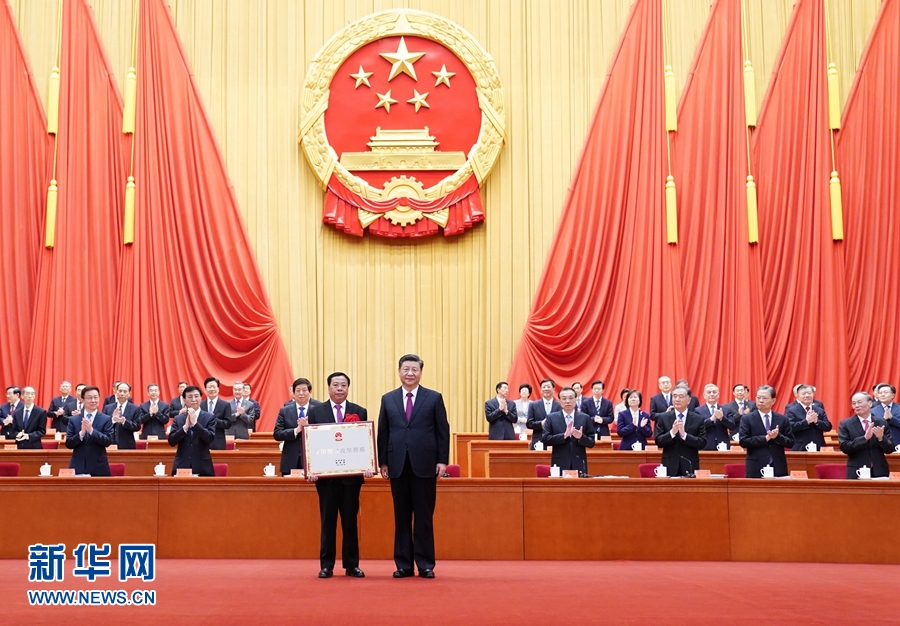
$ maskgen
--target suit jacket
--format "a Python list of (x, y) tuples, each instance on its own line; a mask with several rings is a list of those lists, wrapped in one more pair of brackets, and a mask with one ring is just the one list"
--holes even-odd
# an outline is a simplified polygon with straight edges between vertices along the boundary
[(567, 427), (563, 411), (552, 412), (544, 423), (542, 439), (545, 445), (552, 446), (551, 459), (551, 465), (557, 465), (562, 470), (577, 470), (587, 475), (587, 457), (586, 448), (595, 446), (595, 437), (593, 429), (593, 422), (589, 416), (576, 410), (574, 414), (573, 427), (577, 429), (583, 429), (581, 438), (577, 439), (573, 436), (565, 437)]
[[(230, 403), (232, 410), (233, 420), (232, 424), (225, 432), (226, 435), (234, 435), (236, 439), (250, 439), (249, 431), (253, 426), (255, 422), (255, 406), (248, 400), (232, 400)], [(238, 415), (237, 409), (241, 406), (245, 407), (243, 415)]]
[(149, 436), (156, 436), (161, 440), (166, 439), (166, 426), (170, 418), (169, 413), (170, 405), (160, 399), (157, 404), (158, 412), (154, 415), (150, 415), (150, 402), (149, 400), (140, 405), (142, 426), (140, 438), (145, 440)]
[(653, 432), (649, 414), (644, 411), (640, 411), (639, 416), (639, 421), (646, 418), (647, 422), (644, 427), (640, 427), (635, 423), (630, 409), (620, 412), (617, 418), (617, 434), (621, 437), (619, 450), (631, 450), (634, 443), (639, 442), (642, 444), (642, 449), (646, 448), (648, 438), (652, 436)]
[[(60, 432), (64, 431), (68, 423), (68, 419), (77, 407), (77, 398), (73, 395), (68, 395), (64, 401), (61, 396), (57, 396), (52, 399), (48, 409), (47, 408), (48, 418), (52, 419), (51, 427)], [(64, 410), (62, 416), (57, 416), (56, 411), (61, 408)]]
[(727, 406), (717, 405), (722, 410), (723, 416), (721, 420), (712, 420), (712, 415), (714, 411), (710, 412), (708, 404), (704, 402), (696, 411), (704, 420), (707, 435), (706, 450), (716, 450), (719, 442), (725, 442), (728, 450), (730, 447), (730, 437), (729, 433), (735, 428), (735, 416)]
[[(117, 403), (117, 398), (115, 394), (105, 396), (103, 403), (104, 407), (108, 405)], [(132, 403), (133, 399), (130, 395), (127, 400), (128, 403)]]
[(485, 415), (489, 425), (489, 440), (515, 440), (517, 439), (513, 425), (517, 422), (518, 418), (516, 405), (513, 400), (507, 399), (506, 404), (507, 408), (507, 412), (502, 411), (499, 406), (499, 400), (495, 397), (485, 402)]
[(825, 445), (824, 434), (832, 429), (832, 425), (827, 416), (823, 404), (814, 401), (811, 407), (818, 416), (818, 422), (811, 425), (806, 421), (806, 411), (799, 402), (795, 401), (786, 405), (785, 416), (790, 420), (794, 443), (792, 450), (797, 451), (804, 451), (806, 446), (810, 441), (815, 443), (819, 450)]
[[(609, 426), (612, 422), (614, 417), (613, 406), (611, 401), (604, 397), (601, 398), (600, 407), (598, 412), (593, 396), (585, 398), (581, 411), (586, 414), (592, 419), (594, 432), (598, 437), (611, 435)], [(598, 423), (596, 420), (597, 416), (602, 420)]]
[(747, 452), (745, 463), (745, 478), (761, 478), (760, 470), (770, 464), (774, 467), (774, 476), (788, 476), (785, 448), (793, 447), (793, 439), (790, 422), (784, 415), (771, 411), (771, 428), (779, 427), (779, 436), (767, 442), (766, 438), (767, 432), (759, 409), (755, 409), (741, 419), (739, 434), (739, 443)]
[[(115, 437), (114, 442), (119, 449), (136, 449), (134, 434), (141, 428), (143, 414), (139, 407), (128, 401), (125, 406), (125, 411), (124, 415), (126, 422), (119, 424), (114, 422), (114, 431)], [(107, 415), (112, 416), (118, 405), (117, 401), (104, 407), (103, 412)]]
[[(298, 423), (298, 413), (295, 400), (279, 410), (273, 434), (274, 439), (283, 442), (280, 465), (280, 470), (283, 475), (289, 475), (292, 469), (303, 469), (303, 434), (301, 429), (300, 435), (295, 433)], [(314, 408), (321, 404), (318, 400), (310, 399), (306, 415), (308, 419)]]
[(169, 415), (170, 419), (174, 419), (180, 412), (183, 407), (183, 399), (179, 396), (177, 396), (169, 402)]
[(183, 429), (187, 419), (187, 413), (182, 414), (175, 418), (168, 437), (169, 446), (177, 446), (171, 473), (174, 477), (177, 469), (191, 468), (192, 472), (201, 476), (214, 476), (215, 474), (210, 452), (211, 445), (214, 440), (216, 431), (216, 421), (214, 415), (201, 409), (195, 426), (187, 432)]
[(655, 422), (658, 418), (655, 416), (661, 413), (665, 413), (671, 404), (671, 390), (669, 393), (669, 402), (667, 403), (664, 395), (660, 393), (653, 395), (650, 399), (649, 413)]
[[(869, 440), (865, 440), (865, 432), (858, 417), (855, 415), (840, 421), (838, 431), (839, 444), (841, 451), (848, 455), (846, 477), (850, 479), (857, 479), (856, 470), (862, 467), (870, 467), (872, 477), (888, 477), (890, 473), (890, 467), (884, 455), (894, 452), (894, 444), (889, 427), (885, 428), (884, 435), (880, 443), (874, 435)], [(883, 418), (871, 415), (872, 426), (889, 426)]]
[(378, 452), (378, 461), (381, 466), (387, 465), (389, 476), (395, 477), (401, 475), (408, 455), (411, 470), (417, 478), (432, 478), (436, 476), (437, 463), (445, 464), (449, 462), (450, 433), (446, 410), (442, 396), (439, 392), (419, 386), (410, 419), (407, 423), (405, 412), (405, 392), (402, 386), (383, 395), (379, 413), (377, 442)]
[(24, 402), (19, 402), (16, 410), (14, 414), (13, 433), (13, 437), (20, 432), (24, 432), (28, 435), (28, 439), (16, 442), (17, 449), (42, 449), (41, 440), (46, 431), (47, 415), (46, 410), (36, 405), (31, 407), (27, 424), (24, 420), (25, 407)]
[(73, 451), (69, 467), (75, 470), (75, 474), (88, 474), (92, 476), (111, 476), (107, 457), (106, 448), (114, 442), (114, 433), (113, 424), (109, 416), (98, 411), (94, 414), (92, 426), (94, 431), (82, 440), (79, 436), (84, 413), (70, 418), (67, 427), (65, 446)]
[[(332, 424), (336, 423), (334, 412), (331, 401), (327, 400), (324, 402), (310, 407), (309, 416), (309, 424)], [(343, 415), (355, 414), (359, 416), (360, 421), (367, 421), (367, 410), (362, 406), (346, 401), (346, 409)], [(364, 476), (348, 476), (350, 477), (326, 478), (320, 478), (317, 480), (339, 480), (344, 484), (360, 484), (364, 483)]]
[[(225, 432), (231, 425), (233, 421), (232, 404), (228, 401), (220, 398), (216, 398), (215, 406), (213, 411), (216, 421), (215, 439), (209, 448), (213, 449), (222, 450), (226, 449)], [(207, 398), (201, 402), (200, 410), (208, 412), (209, 400)]]
[[(0, 435), (9, 438), (14, 437), (15, 423), (15, 418), (9, 426), (0, 426)], [(0, 405), (0, 423), (15, 412), (11, 410), (10, 404), (7, 402)], [(17, 409), (25, 404), (20, 400), (17, 404)]]
[(667, 467), (667, 476), (682, 476), (696, 471), (699, 467), (699, 450), (705, 448), (707, 441), (706, 430), (703, 419), (698, 413), (687, 409), (684, 417), (685, 427), (685, 438), (673, 437), (670, 432), (679, 412), (674, 410), (658, 414), (655, 432), (655, 439), (656, 445), (663, 449), (661, 464)]
[[(544, 401), (542, 397), (537, 400), (530, 402), (526, 425), (527, 428), (532, 429), (532, 438), (529, 449), (533, 449), (536, 442), (542, 441), (543, 431), (543, 425), (540, 423), (547, 418), (548, 414), (545, 410)], [(558, 412), (562, 410), (560, 403), (553, 397), (551, 405), (550, 413)]]
[(890, 408), (889, 415), (885, 415), (884, 405), (879, 402), (871, 408), (871, 415), (883, 418), (887, 423), (891, 432), (891, 437), (895, 445), (900, 444), (900, 405), (895, 402), (891, 404)]
[[(730, 432), (731, 437), (739, 433), (740, 423), (741, 420), (744, 415), (741, 411), (737, 401), (733, 400), (724, 406), (728, 407), (732, 412), (734, 417), (735, 427)], [(755, 402), (748, 400), (744, 400), (744, 410), (748, 413), (756, 409)]]

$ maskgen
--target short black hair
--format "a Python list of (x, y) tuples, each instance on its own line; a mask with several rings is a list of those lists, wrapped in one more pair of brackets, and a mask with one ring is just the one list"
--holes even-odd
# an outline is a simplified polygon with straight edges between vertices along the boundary
[(639, 407), (643, 406), (642, 405), (643, 399), (642, 393), (638, 390), (634, 389), (636, 390), (630, 390), (628, 394), (625, 399), (626, 403), (626, 407), (627, 405), (627, 400), (631, 395), (636, 394), (637, 394), (639, 401)]
[(540, 382), (540, 386), (542, 386), (547, 382), (551, 383), (554, 387), (556, 386), (555, 381), (549, 378), (545, 378)]
[(333, 378), (339, 377), (343, 377), (347, 380), (348, 388), (351, 383), (348, 375), (342, 372), (334, 372), (327, 376), (327, 384), (330, 386)]
[(874, 387), (874, 391), (878, 392), (881, 388), (886, 387), (890, 389), (892, 393), (896, 394), (896, 387), (888, 383), (879, 383)]
[(131, 384), (124, 381), (121, 381), (117, 383), (116, 387), (116, 391), (118, 391), (118, 387), (124, 384), (128, 387), (128, 391), (131, 392), (132, 388)]
[(523, 388), (527, 388), (530, 395), (533, 391), (533, 390), (532, 386), (528, 383), (523, 383), (519, 385), (519, 389), (520, 393)]
[(291, 388), (292, 392), (296, 393), (296, 388), (301, 385), (306, 385), (308, 391), (311, 392), (312, 390), (312, 383), (306, 378), (300, 377), (293, 381)]
[(570, 386), (564, 386), (559, 392), (559, 394), (560, 398), (562, 394), (567, 391), (571, 391), (576, 397), (577, 395), (574, 389)]
[(91, 391), (95, 391), (97, 392), (99, 397), (101, 394), (99, 388), (95, 386), (92, 386), (88, 385), (90, 386), (85, 386), (82, 390), (81, 397), (83, 401), (85, 395), (89, 392)]
[(769, 385), (762, 385), (758, 387), (757, 392), (762, 391), (767, 391), (770, 395), (772, 399), (776, 399), (776, 392), (775, 388)]
[(195, 391), (202, 395), (202, 390), (198, 387), (194, 385), (189, 385), (183, 390), (182, 394), (182, 398), (186, 400), (186, 395), (190, 392)]
[(151, 383), (147, 385), (147, 389), (148, 393), (151, 387), (155, 387), (159, 388), (159, 385), (156, 383)]
[(748, 385), (742, 383), (738, 383), (733, 386), (732, 391), (733, 391), (739, 387), (742, 387), (745, 391), (749, 391), (749, 389)]
[(6, 392), (11, 392), (17, 395), (21, 395), (21, 391), (19, 387), (17, 386), (9, 386), (11, 387), (7, 387)]
[(497, 383), (495, 387), (495, 391), (499, 391), (499, 390), (503, 385), (507, 385), (508, 387), (508, 383), (505, 381), (501, 381)]
[(398, 370), (404, 362), (417, 362), (421, 370), (424, 368), (424, 363), (420, 357), (414, 354), (410, 353), (411, 354), (406, 354), (400, 357), (398, 364)]
[(204, 388), (211, 382), (215, 382), (217, 386), (221, 386), (220, 380), (212, 376), (209, 377), (207, 377), (204, 381)]
[(591, 387), (595, 386), (599, 384), (600, 385), (605, 389), (605, 383), (601, 380), (597, 379), (599, 380), (595, 380), (591, 383)]

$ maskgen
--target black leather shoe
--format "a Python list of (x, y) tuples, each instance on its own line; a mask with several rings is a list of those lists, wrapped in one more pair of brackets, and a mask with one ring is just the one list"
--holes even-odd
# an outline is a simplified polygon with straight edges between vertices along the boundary
[(431, 569), (425, 569), (419, 571), (419, 576), (423, 578), (432, 579), (436, 578), (435, 577), (434, 571)]
[(393, 578), (397, 579), (402, 578), (410, 577), (414, 576), (414, 571), (411, 569), (397, 569), (393, 574)]
[(333, 572), (332, 570), (327, 568), (322, 568), (318, 574), (318, 578), (329, 578), (333, 576)]
[(345, 572), (346, 576), (358, 578), (364, 578), (365, 576), (364, 572), (357, 567), (355, 568), (346, 569)]

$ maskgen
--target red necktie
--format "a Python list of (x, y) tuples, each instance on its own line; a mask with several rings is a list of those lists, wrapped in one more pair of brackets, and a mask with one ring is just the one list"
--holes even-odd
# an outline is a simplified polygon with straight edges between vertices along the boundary
[(408, 423), (410, 421), (413, 409), (413, 395), (410, 391), (406, 393), (407, 399), (405, 409), (405, 416)]

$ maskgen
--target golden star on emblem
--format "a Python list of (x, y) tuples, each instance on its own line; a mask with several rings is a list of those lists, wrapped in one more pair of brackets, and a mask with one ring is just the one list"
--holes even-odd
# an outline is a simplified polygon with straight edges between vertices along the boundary
[(401, 37), (398, 49), (396, 53), (380, 53), (380, 56), (392, 64), (390, 75), (388, 80), (390, 81), (400, 73), (405, 73), (417, 81), (417, 77), (413, 65), (418, 60), (426, 53), (410, 53), (406, 47), (405, 38)]
[(446, 84), (449, 89), (450, 85), (449, 79), (454, 76), (455, 76), (455, 72), (448, 72), (444, 63), (440, 71), (433, 71), (432, 73), (437, 79), (435, 83), (435, 87), (439, 86), (442, 83)]
[(355, 88), (357, 88), (362, 84), (368, 87), (371, 87), (368, 78), (373, 75), (374, 72), (365, 72), (361, 64), (358, 72), (354, 74), (350, 74), (350, 77), (356, 80)]
[(426, 102), (426, 98), (428, 97), (429, 93), (420, 94), (417, 90), (414, 89), (414, 97), (406, 102), (415, 105), (415, 112), (417, 113), (422, 106), (430, 109), (430, 105)]
[(380, 107), (384, 107), (387, 112), (390, 113), (390, 106), (399, 102), (391, 97), (391, 90), (388, 90), (386, 94), (379, 94), (376, 92), (379, 100), (375, 107), (376, 109)]

